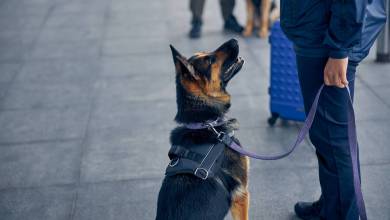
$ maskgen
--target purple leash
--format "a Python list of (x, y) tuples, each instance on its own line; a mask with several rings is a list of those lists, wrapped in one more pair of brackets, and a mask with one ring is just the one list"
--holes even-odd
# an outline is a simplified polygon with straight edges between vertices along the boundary
[[(211, 128), (217, 135), (219, 140), (224, 142), (228, 147), (237, 152), (241, 154), (255, 159), (266, 160), (276, 160), (281, 159), (291, 154), (300, 143), (304, 140), (306, 135), (308, 134), (314, 120), (318, 105), (320, 95), (325, 85), (322, 85), (318, 91), (308, 114), (306, 118), (302, 128), (300, 130), (294, 145), (292, 145), (288, 151), (282, 154), (270, 156), (266, 156), (257, 154), (246, 150), (227, 135), (222, 132), (218, 132), (214, 127), (219, 126), (225, 123), (225, 120), (220, 118), (214, 121), (207, 121), (203, 123), (195, 123), (185, 124), (185, 127), (196, 130), (199, 129)], [(357, 206), (359, 211), (360, 219), (363, 220), (367, 220), (367, 218), (364, 201), (363, 199), (357, 161), (358, 161), (357, 154), (357, 147), (358, 147), (356, 131), (355, 116), (349, 88), (347, 87), (349, 97), (348, 106), (349, 104), (348, 113), (348, 134), (349, 148), (351, 156), (352, 165), (353, 173), (353, 180), (356, 199)]]

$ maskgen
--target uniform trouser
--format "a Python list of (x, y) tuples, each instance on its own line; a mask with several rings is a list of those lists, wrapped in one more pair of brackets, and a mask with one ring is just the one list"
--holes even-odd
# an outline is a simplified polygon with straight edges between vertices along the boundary
[[(190, 0), (190, 9), (193, 15), (193, 20), (201, 20), (202, 18), (203, 10), (205, 2), (205, 0)], [(235, 0), (220, 0), (221, 10), (223, 18), (225, 21), (232, 15), (235, 4)]]
[[(335, 87), (328, 87), (327, 85), (324, 89), (319, 101), (319, 105), (310, 133), (310, 139), (316, 149), (319, 167), (319, 176), (322, 194), (321, 197), (321, 218), (328, 220), (359, 220), (354, 190), (352, 165), (348, 142), (348, 127), (347, 123), (348, 117), (347, 113), (348, 107), (348, 94), (346, 90)], [(318, 90), (323, 83), (323, 72), (328, 58), (318, 58), (297, 56), (297, 65), (304, 102), (306, 112), (308, 112), (314, 100), (316, 94)], [(349, 62), (347, 72), (347, 78), (349, 82), (352, 98), (354, 93), (354, 85), (355, 73), (358, 63)]]

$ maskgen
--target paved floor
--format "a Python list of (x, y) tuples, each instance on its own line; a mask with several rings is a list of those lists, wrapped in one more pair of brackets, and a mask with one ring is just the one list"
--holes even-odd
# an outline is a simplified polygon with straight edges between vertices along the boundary
[[(0, 220), (82, 219), (101, 220), (134, 219), (154, 219), (157, 194), (167, 160), (169, 130), (174, 127), (173, 118), (175, 113), (174, 70), (168, 44), (171, 43), (183, 53), (188, 55), (199, 50), (211, 50), (232, 36), (221, 34), (222, 23), (217, 1), (208, 1), (206, 6), (204, 36), (201, 40), (192, 41), (186, 38), (190, 18), (186, 1), (168, 0), (161, 1), (151, 0), (1, 0), (0, 8)], [(387, 140), (390, 135), (390, 65), (374, 64), (372, 54), (360, 67), (357, 82), (356, 108), (361, 149), (363, 188), (370, 220), (390, 220), (390, 148)], [(263, 153), (274, 153), (283, 151), (295, 138), (299, 125), (295, 123), (280, 123), (272, 128), (267, 126), (268, 109), (269, 47), (267, 40), (239, 38), (241, 55), (247, 60), (243, 70), (231, 83), (229, 90), (233, 97), (231, 115), (239, 119), (241, 127), (238, 137), (247, 148)], [(312, 146), (307, 142), (288, 158), (275, 162), (252, 161), (250, 174), (251, 208), (250, 213), (251, 219), (294, 219), (292, 209), (294, 202), (299, 199), (312, 200), (319, 196), (316, 160)], [(244, 22), (244, 1), (238, 1), (236, 12)]]

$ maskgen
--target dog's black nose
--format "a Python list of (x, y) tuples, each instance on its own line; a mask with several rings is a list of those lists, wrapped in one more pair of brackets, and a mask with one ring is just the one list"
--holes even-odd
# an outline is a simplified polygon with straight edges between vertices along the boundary
[(238, 41), (235, 39), (231, 39), (226, 43), (228, 44), (232, 47), (234, 47), (238, 46)]
[(238, 45), (238, 41), (235, 39), (231, 39), (227, 41), (220, 46), (216, 51), (224, 51), (228, 52), (233, 51), (238, 51), (239, 47)]

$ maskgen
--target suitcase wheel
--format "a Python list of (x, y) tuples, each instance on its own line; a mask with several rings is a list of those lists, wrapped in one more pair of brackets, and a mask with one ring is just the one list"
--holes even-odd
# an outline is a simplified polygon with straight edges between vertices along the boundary
[(269, 117), (267, 121), (270, 126), (276, 125), (275, 124), (276, 122), (279, 117), (279, 114), (277, 113), (271, 113), (271, 117)]

